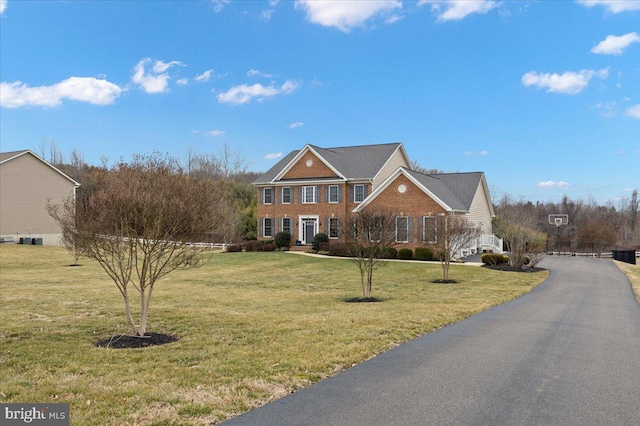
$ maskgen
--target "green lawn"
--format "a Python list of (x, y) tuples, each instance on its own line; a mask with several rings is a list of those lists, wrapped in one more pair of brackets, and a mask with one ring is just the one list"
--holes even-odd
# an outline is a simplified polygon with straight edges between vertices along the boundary
[(69, 402), (72, 425), (171, 424), (204, 424), (221, 421), (334, 374), (408, 340), (526, 293), (548, 276), (546, 272), (531, 274), (500, 272), (462, 265), (452, 265), (451, 276), (460, 284), (434, 284), (429, 281), (442, 277), (439, 264), (392, 262), (375, 273), (373, 295), (384, 301), (379, 303), (348, 303), (344, 300), (361, 295), (358, 269), (347, 259), (314, 258), (286, 253), (217, 253), (204, 267), (171, 273), (157, 285), (151, 307), (148, 331), (175, 334), (181, 338), (177, 343), (142, 349), (117, 350), (94, 347), (96, 340), (127, 332), (122, 298), (114, 285), (96, 263), (82, 258), (80, 267), (69, 267), (73, 257), (60, 248), (36, 246), (2, 245), (0, 249), (0, 402)]

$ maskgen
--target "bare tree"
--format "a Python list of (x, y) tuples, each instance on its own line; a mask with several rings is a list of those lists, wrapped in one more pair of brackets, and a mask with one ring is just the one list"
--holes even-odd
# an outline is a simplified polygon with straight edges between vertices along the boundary
[[(215, 208), (217, 200), (209, 182), (196, 181), (184, 174), (175, 160), (157, 155), (138, 156), (129, 164), (122, 162), (110, 169), (94, 169), (91, 179), (93, 184), (91, 190), (82, 194), (76, 205), (69, 201), (57, 206), (50, 206), (50, 210), (63, 231), (63, 235), (75, 244), (81, 254), (97, 261), (114, 282), (123, 297), (127, 319), (132, 333), (143, 337), (146, 331), (150, 305), (155, 284), (164, 276), (176, 269), (196, 266), (203, 261), (203, 248), (196, 247), (191, 243), (203, 240), (210, 233), (218, 218)], [(131, 291), (139, 294), (139, 320), (135, 322), (131, 307)]]
[(218, 163), (221, 171), (224, 178), (228, 178), (236, 174), (244, 173), (247, 167), (248, 166), (244, 157), (242, 156), (240, 151), (233, 151), (227, 142), (225, 142), (218, 155)]
[(428, 175), (433, 174), (443, 174), (444, 172), (443, 170), (437, 169), (429, 169), (425, 168), (420, 165), (419, 161), (415, 159), (411, 161), (410, 166), (411, 169), (420, 173)]
[[(68, 197), (63, 200), (61, 204), (53, 204), (51, 200), (47, 200), (46, 208), (48, 213), (60, 226), (63, 231), (61, 238), (61, 244), (66, 249), (74, 256), (74, 261), (73, 266), (78, 266), (81, 255), (82, 254), (81, 247), (77, 238), (78, 234), (75, 229), (75, 207), (76, 203), (74, 197)], [(71, 232), (64, 232), (64, 230), (68, 230)]]
[(449, 271), (451, 262), (460, 256), (461, 250), (471, 246), (479, 236), (480, 230), (465, 218), (456, 214), (451, 213), (443, 216), (439, 216), (438, 226), (436, 228), (437, 239), (434, 245), (435, 252), (442, 265), (443, 276), (442, 281), (449, 281)]
[(614, 245), (616, 240), (616, 231), (609, 225), (599, 220), (588, 222), (584, 227), (580, 228), (578, 235), (578, 241), (581, 246), (587, 248), (591, 248), (600, 258), (605, 249)]
[(543, 236), (537, 229), (539, 222), (534, 211), (520, 208), (515, 208), (507, 209), (503, 208), (500, 214), (496, 217), (494, 229), (497, 235), (504, 240), (506, 247), (509, 252), (509, 262), (510, 266), (520, 269), (526, 266), (535, 266), (539, 261), (544, 253)]
[(345, 234), (345, 241), (349, 256), (360, 271), (363, 299), (371, 298), (374, 271), (384, 264), (383, 260), (388, 251), (395, 243), (395, 215), (389, 211), (380, 209), (368, 208), (354, 214), (348, 219)]

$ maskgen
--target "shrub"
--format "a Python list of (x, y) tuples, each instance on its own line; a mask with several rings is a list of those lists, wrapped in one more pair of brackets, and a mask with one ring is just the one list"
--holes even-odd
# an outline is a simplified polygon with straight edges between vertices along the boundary
[(253, 252), (258, 251), (259, 247), (261, 244), (261, 242), (257, 241), (247, 241), (244, 245), (244, 250), (247, 252)]
[(411, 249), (407, 248), (401, 248), (398, 252), (398, 257), (405, 260), (412, 259), (413, 255), (413, 253)]
[(483, 263), (487, 265), (491, 265), (492, 266), (506, 264), (510, 258), (506, 255), (495, 253), (484, 253), (481, 258)]
[(265, 252), (271, 252), (276, 250), (276, 244), (271, 240), (266, 242), (262, 243), (258, 249), (258, 251)]
[[(328, 249), (329, 255), (333, 256), (348, 257), (349, 255), (348, 247), (345, 243), (334, 241), (328, 243)], [(323, 248), (325, 243), (321, 243), (320, 247)]]
[(383, 258), (388, 259), (396, 259), (398, 256), (398, 252), (396, 248), (390, 247), (391, 248), (387, 248), (384, 254)]
[(242, 247), (238, 244), (230, 244), (226, 246), (226, 252), (240, 252), (242, 251)]
[(317, 233), (314, 237), (313, 241), (312, 248), (314, 251), (318, 251), (320, 248), (320, 243), (327, 242), (329, 242), (329, 238), (328, 234), (324, 233)]
[(419, 260), (425, 261), (429, 261), (434, 260), (434, 257), (433, 252), (430, 248), (426, 247), (416, 247), (414, 257)]
[(282, 231), (276, 234), (275, 237), (274, 241), (277, 248), (290, 248), (291, 242), (291, 237), (290, 233)]

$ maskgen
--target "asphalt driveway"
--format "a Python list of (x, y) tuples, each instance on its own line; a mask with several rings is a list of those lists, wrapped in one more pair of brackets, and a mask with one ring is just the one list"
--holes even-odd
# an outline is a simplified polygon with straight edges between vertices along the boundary
[(547, 257), (541, 265), (551, 271), (549, 279), (525, 296), (409, 342), (324, 381), (230, 420), (227, 425), (505, 425), (640, 425), (640, 310), (626, 278), (611, 261), (598, 259)]

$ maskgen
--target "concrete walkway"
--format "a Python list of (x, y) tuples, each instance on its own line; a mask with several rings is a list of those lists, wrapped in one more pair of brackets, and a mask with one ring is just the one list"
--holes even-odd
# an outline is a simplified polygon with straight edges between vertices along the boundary
[(228, 421), (227, 425), (494, 425), (640, 425), (640, 310), (626, 278), (612, 262), (600, 259), (558, 258), (547, 257), (540, 265), (552, 271), (549, 279), (525, 296), (409, 342), (326, 380)]

